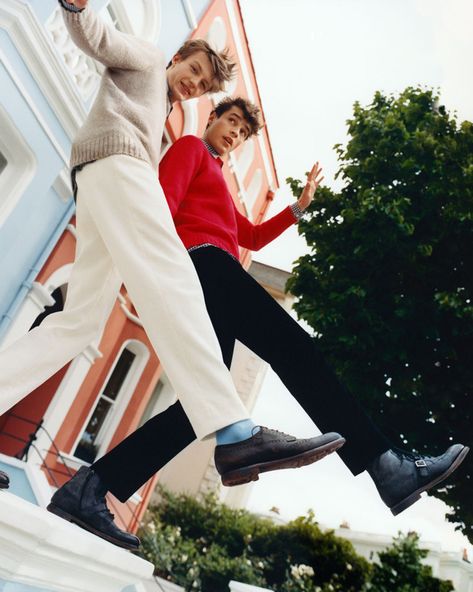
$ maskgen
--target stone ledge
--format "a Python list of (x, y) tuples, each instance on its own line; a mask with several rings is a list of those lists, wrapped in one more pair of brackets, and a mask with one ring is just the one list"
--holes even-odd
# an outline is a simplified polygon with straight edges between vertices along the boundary
[(89, 533), (74, 525), (67, 522), (43, 509), (7, 492), (0, 492), (0, 579), (9, 582), (16, 582), (29, 586), (56, 592), (119, 592), (128, 586), (133, 586), (149, 580), (154, 572), (152, 564)]

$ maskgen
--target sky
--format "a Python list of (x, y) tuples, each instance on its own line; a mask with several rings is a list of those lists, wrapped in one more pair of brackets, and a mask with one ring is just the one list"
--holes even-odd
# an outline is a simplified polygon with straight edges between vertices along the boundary
[[(439, 89), (442, 103), (461, 120), (473, 120), (473, 73), (471, 63), (473, 52), (473, 5), (470, 0), (303, 0), (240, 0), (244, 20), (281, 187), (278, 191), (269, 215), (274, 215), (293, 199), (284, 181), (287, 176), (301, 178), (317, 159), (323, 165), (326, 184), (337, 190), (337, 162), (333, 145), (346, 142), (346, 120), (351, 116), (353, 103), (369, 104), (376, 90), (396, 94), (410, 85), (422, 85)], [(353, 530), (394, 535), (399, 531), (416, 530), (424, 541), (441, 543), (444, 550), (467, 550), (473, 559), (473, 546), (444, 519), (446, 506), (438, 500), (427, 496), (397, 517), (393, 517), (381, 501), (367, 473), (354, 478), (335, 454), (309, 467), (264, 475), (252, 487), (248, 503), (249, 510), (265, 513), (273, 506), (278, 507), (283, 518), (289, 519), (305, 513), (310, 508), (314, 509), (317, 520), (324, 526), (335, 528), (346, 520)], [(253, 414), (257, 422), (303, 437), (314, 435), (314, 425), (269, 368)], [(293, 261), (305, 252), (305, 244), (294, 227), (255, 255), (254, 260), (291, 271)]]

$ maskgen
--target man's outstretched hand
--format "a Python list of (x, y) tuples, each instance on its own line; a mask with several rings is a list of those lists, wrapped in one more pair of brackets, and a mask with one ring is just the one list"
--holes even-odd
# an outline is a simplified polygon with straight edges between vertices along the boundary
[(313, 167), (307, 178), (307, 182), (301, 195), (297, 203), (303, 212), (310, 204), (314, 198), (315, 191), (321, 182), (325, 177), (321, 177), (322, 169), (317, 161)]

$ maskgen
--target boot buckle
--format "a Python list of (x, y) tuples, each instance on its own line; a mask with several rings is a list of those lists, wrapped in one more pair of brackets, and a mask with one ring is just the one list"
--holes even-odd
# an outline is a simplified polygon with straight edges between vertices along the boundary
[(419, 459), (415, 461), (415, 466), (419, 468), (423, 468), (428, 466), (427, 465), (424, 459)]

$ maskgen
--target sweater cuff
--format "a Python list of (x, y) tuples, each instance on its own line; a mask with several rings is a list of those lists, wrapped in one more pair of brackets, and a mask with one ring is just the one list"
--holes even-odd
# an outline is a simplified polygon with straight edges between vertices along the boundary
[(74, 5), (70, 3), (65, 0), (58, 0), (59, 4), (67, 11), (76, 13), (81, 12), (86, 8), (78, 8)]
[(304, 211), (300, 208), (297, 202), (294, 202), (294, 203), (290, 205), (291, 210), (297, 222), (298, 221), (302, 218), (303, 214), (304, 216)]

